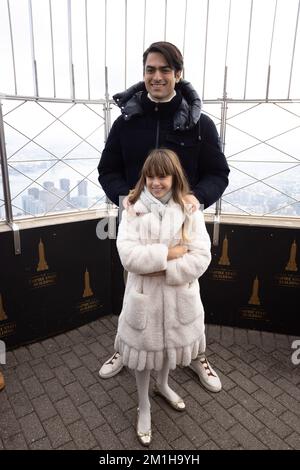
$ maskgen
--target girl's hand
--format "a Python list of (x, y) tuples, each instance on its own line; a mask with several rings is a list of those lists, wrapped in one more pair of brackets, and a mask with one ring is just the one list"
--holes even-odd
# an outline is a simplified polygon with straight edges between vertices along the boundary
[(193, 195), (191, 194), (187, 194), (183, 199), (184, 203), (185, 203), (192, 206), (191, 207), (192, 212), (194, 212), (200, 209), (200, 203), (198, 199)]
[(124, 209), (128, 209), (130, 205), (129, 201), (128, 200), (128, 196), (129, 198), (128, 194), (123, 200), (122, 202)]
[(181, 257), (185, 254), (186, 254), (188, 250), (186, 246), (178, 244), (178, 245), (175, 246), (168, 249), (168, 255), (167, 260), (170, 260), (175, 259)]

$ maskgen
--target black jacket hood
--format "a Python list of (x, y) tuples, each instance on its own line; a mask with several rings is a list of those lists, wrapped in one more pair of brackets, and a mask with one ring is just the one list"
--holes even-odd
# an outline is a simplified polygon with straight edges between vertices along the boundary
[[(179, 130), (181, 131), (193, 128), (199, 121), (202, 107), (202, 103), (200, 98), (196, 91), (190, 83), (184, 80), (179, 80), (174, 89), (182, 95), (182, 99), (180, 104), (174, 115), (173, 126), (174, 124), (174, 130)], [(123, 92), (114, 95), (113, 98), (116, 103), (120, 108), (123, 116), (125, 120), (130, 120), (133, 116), (145, 114), (142, 104), (142, 95), (146, 92), (145, 83), (142, 81), (135, 84)]]

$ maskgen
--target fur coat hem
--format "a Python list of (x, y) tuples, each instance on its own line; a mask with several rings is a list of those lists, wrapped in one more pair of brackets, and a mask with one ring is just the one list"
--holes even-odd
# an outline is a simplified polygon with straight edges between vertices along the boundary
[(123, 364), (129, 368), (139, 371), (153, 369), (157, 371), (162, 369), (164, 359), (167, 358), (169, 362), (169, 369), (175, 369), (177, 365), (179, 365), (184, 367), (189, 365), (193, 359), (197, 357), (199, 351), (205, 351), (205, 336), (203, 333), (202, 337), (189, 344), (182, 347), (174, 347), (163, 350), (155, 351), (138, 350), (124, 342), (118, 334), (115, 340), (115, 350), (119, 352), (122, 356)]

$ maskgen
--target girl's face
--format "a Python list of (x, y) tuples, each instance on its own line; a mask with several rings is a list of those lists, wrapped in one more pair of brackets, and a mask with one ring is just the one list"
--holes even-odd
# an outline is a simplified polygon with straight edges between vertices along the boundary
[(156, 176), (154, 177), (146, 177), (146, 186), (149, 191), (153, 196), (157, 198), (161, 198), (165, 195), (171, 190), (172, 186), (173, 179), (172, 175), (167, 175), (169, 176), (161, 177)]

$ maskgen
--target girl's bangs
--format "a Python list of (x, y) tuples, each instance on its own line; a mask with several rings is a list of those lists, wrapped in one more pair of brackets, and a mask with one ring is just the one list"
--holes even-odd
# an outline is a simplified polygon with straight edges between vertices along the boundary
[(146, 163), (145, 167), (144, 168), (144, 173), (146, 177), (165, 177), (170, 175), (174, 175), (174, 169), (172, 164), (168, 158), (153, 158), (155, 159), (150, 159)]

